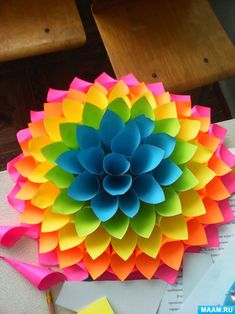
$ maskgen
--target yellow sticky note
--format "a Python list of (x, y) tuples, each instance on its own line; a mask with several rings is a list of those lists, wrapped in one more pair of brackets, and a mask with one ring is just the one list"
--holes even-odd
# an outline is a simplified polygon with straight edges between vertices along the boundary
[(59, 239), (59, 243), (60, 249), (61, 251), (66, 250), (67, 250), (76, 246), (77, 246), (84, 241), (85, 237), (79, 237), (75, 229), (74, 223), (68, 223), (68, 224), (61, 228), (58, 233)]
[(60, 191), (54, 184), (50, 182), (46, 182), (46, 183), (41, 184), (37, 191), (34, 195), (31, 202), (32, 202), (33, 205), (42, 209), (46, 208), (52, 205), (60, 192)]
[(85, 307), (78, 312), (76, 313), (79, 314), (114, 314), (114, 312), (111, 307), (106, 297), (104, 297), (100, 299), (91, 304), (86, 307)]
[(174, 102), (170, 102), (156, 107), (155, 110), (155, 114), (156, 120), (159, 120), (173, 118), (177, 118), (177, 113), (176, 106)]
[(44, 126), (49, 137), (54, 141), (59, 141), (61, 140), (60, 129), (60, 123), (66, 122), (67, 121), (63, 118), (57, 117), (47, 117), (45, 118), (44, 119)]
[(111, 239), (110, 235), (102, 228), (100, 226), (98, 229), (91, 234), (87, 236), (85, 242), (87, 251), (92, 258), (95, 259), (98, 257), (106, 250), (110, 243)]
[(53, 164), (47, 161), (45, 161), (41, 163), (29, 174), (28, 178), (31, 182), (40, 183), (44, 183), (48, 181), (48, 180), (45, 176), (54, 166)]
[(41, 150), (43, 147), (48, 145), (52, 142), (50, 138), (46, 136), (41, 136), (43, 137), (37, 137), (30, 140), (29, 145), (29, 150), (32, 155), (36, 160), (41, 162), (45, 161), (45, 158), (42, 153)]
[(85, 98), (85, 102), (89, 103), (98, 107), (101, 109), (105, 109), (106, 108), (108, 104), (108, 100), (106, 96), (99, 90), (96, 88), (92, 86), (93, 87), (90, 87), (88, 92), (87, 93)]
[(113, 86), (109, 94), (108, 98), (109, 102), (113, 101), (115, 99), (129, 94), (129, 89), (127, 85), (126, 85), (121, 79), (118, 83)]
[(58, 230), (64, 226), (69, 222), (69, 216), (65, 215), (55, 214), (51, 212), (50, 208), (46, 210), (45, 209), (44, 216), (41, 228), (41, 232), (52, 232)]
[(200, 122), (196, 120), (185, 119), (181, 119), (180, 122), (180, 130), (178, 134), (177, 133), (177, 138), (178, 138), (184, 141), (189, 141), (193, 139), (198, 135), (200, 128)]
[(69, 99), (64, 99), (63, 104), (63, 111), (64, 115), (68, 120), (70, 122), (80, 122), (82, 119), (82, 115), (84, 107), (84, 106), (85, 105), (80, 102)]
[(190, 162), (187, 167), (195, 176), (198, 179), (199, 183), (193, 188), (196, 190), (202, 189), (205, 185), (211, 181), (216, 175), (216, 173), (209, 168), (203, 164), (198, 163), (194, 162)]

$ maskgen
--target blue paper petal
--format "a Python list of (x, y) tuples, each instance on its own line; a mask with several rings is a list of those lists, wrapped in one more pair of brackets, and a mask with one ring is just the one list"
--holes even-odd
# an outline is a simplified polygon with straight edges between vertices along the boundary
[(152, 170), (156, 168), (161, 161), (164, 155), (164, 151), (162, 149), (152, 145), (147, 144), (143, 144), (138, 147), (133, 155), (130, 160), (132, 173), (136, 174), (140, 174), (151, 171)]
[(167, 134), (163, 133), (159, 133), (157, 134), (153, 134), (146, 138), (144, 142), (161, 148), (165, 151), (164, 158), (168, 158), (172, 153), (175, 147), (176, 143), (176, 139)]
[(165, 186), (169, 185), (173, 183), (181, 176), (182, 172), (182, 170), (173, 162), (165, 158), (153, 172), (153, 175), (156, 180), (163, 186)]
[(100, 142), (99, 135), (97, 131), (93, 128), (88, 126), (82, 125), (78, 125), (77, 128), (76, 133), (77, 139), (80, 149), (82, 149), (82, 150), (90, 148), (90, 147), (99, 146)]
[(105, 191), (112, 195), (122, 195), (126, 193), (128, 191), (131, 186), (132, 182), (132, 178), (131, 176), (126, 174), (127, 175), (113, 176), (108, 175), (104, 178), (103, 182), (103, 186)]
[(152, 134), (154, 127), (155, 126), (154, 121), (153, 121), (145, 116), (146, 115), (140, 115), (129, 122), (128, 125), (131, 125), (132, 123), (136, 123), (137, 127), (139, 128), (140, 134), (142, 139), (147, 137), (151, 134)]
[(100, 124), (99, 131), (100, 137), (104, 144), (109, 144), (116, 135), (123, 129), (125, 125), (121, 118), (113, 112), (109, 110), (107, 110), (104, 115), (102, 119)]
[(84, 170), (84, 169), (79, 162), (77, 158), (78, 150), (74, 150), (70, 151), (67, 151), (63, 153), (56, 159), (56, 163), (64, 170), (69, 172), (70, 173), (75, 174), (79, 174), (83, 172)]
[(123, 212), (126, 215), (131, 218), (135, 216), (139, 210), (140, 206), (140, 202), (138, 197), (136, 193), (132, 190), (129, 190), (127, 193), (119, 197), (119, 207)]
[(89, 172), (93, 174), (99, 175), (103, 173), (103, 162), (104, 154), (103, 150), (99, 147), (90, 147), (89, 149), (83, 150), (78, 151), (78, 159), (82, 166)]
[(137, 194), (140, 200), (141, 200), (146, 203), (153, 204), (157, 204), (165, 200), (165, 197), (163, 191), (161, 187), (153, 177), (151, 174), (142, 174), (138, 176), (137, 176), (133, 182), (133, 188)]
[(130, 125), (128, 125), (112, 140), (111, 147), (112, 152), (114, 152), (122, 154), (126, 156), (131, 156), (139, 145), (141, 139), (139, 130), (136, 124), (134, 123)]
[(104, 191), (102, 191), (96, 195), (91, 201), (91, 206), (93, 211), (98, 218), (102, 221), (106, 221), (112, 217), (114, 216), (118, 209), (118, 197), (116, 196), (112, 196), (106, 192)]
[(86, 172), (84, 172), (76, 177), (70, 186), (67, 193), (73, 199), (77, 201), (86, 201), (91, 199), (98, 193), (100, 186), (99, 181), (96, 176), (93, 175)]
[(103, 167), (106, 173), (113, 175), (121, 175), (125, 173), (129, 170), (130, 164), (128, 160), (127, 160), (125, 156), (117, 153), (110, 153), (104, 157), (103, 163)]

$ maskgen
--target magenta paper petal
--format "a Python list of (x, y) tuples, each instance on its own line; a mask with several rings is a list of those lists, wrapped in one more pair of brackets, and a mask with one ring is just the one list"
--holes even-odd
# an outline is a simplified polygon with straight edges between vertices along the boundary
[(10, 247), (14, 245), (22, 236), (24, 236), (27, 230), (27, 228), (22, 226), (0, 226), (0, 244), (6, 247)]
[(57, 102), (62, 101), (65, 96), (67, 95), (67, 91), (63, 90), (58, 90), (50, 88), (49, 88), (47, 96), (47, 102)]
[(177, 279), (178, 273), (179, 272), (171, 268), (164, 264), (162, 264), (157, 270), (153, 277), (154, 278), (158, 278), (162, 280), (168, 282), (166, 283), (173, 284)]
[(220, 139), (223, 144), (223, 142), (224, 141), (227, 131), (227, 129), (219, 125), (215, 124), (211, 124), (209, 128), (208, 134), (209, 133), (211, 135), (216, 137)]
[(170, 97), (171, 101), (179, 102), (182, 101), (191, 101), (191, 96), (189, 95), (182, 95), (170, 94)]
[(226, 199), (221, 201), (220, 200), (219, 205), (220, 209), (224, 218), (223, 224), (225, 224), (231, 222), (234, 218), (234, 214), (230, 205), (229, 201)]
[(25, 141), (30, 139), (31, 138), (31, 134), (28, 128), (24, 129), (23, 129), (17, 132), (16, 136), (19, 143), (21, 143)]
[(27, 280), (40, 290), (46, 290), (55, 285), (67, 279), (65, 275), (59, 272), (53, 271), (46, 268), (31, 264), (25, 263), (5, 257), (0, 257), (3, 259), (20, 273)]
[(97, 82), (102, 85), (107, 89), (110, 89), (113, 85), (117, 83), (117, 80), (113, 78), (104, 72), (94, 80), (96, 81), (94, 82)]
[(221, 179), (226, 188), (229, 192), (231, 194), (233, 194), (235, 191), (235, 178), (234, 176), (231, 172), (221, 177)]
[(20, 226), (22, 227), (26, 227), (27, 228), (25, 233), (25, 237), (26, 236), (33, 239), (38, 239), (40, 230), (40, 224), (31, 225), (22, 223)]
[(227, 146), (226, 148), (223, 144), (219, 146), (216, 151), (216, 155), (220, 158), (231, 168), (235, 165), (235, 155), (227, 149)]
[(165, 90), (162, 82), (156, 82), (158, 83), (153, 83), (147, 84), (147, 88), (154, 94), (152, 95), (157, 95), (165, 93)]
[(58, 263), (57, 253), (56, 255), (56, 250), (53, 250), (53, 251), (45, 253), (39, 253), (38, 256), (38, 260), (40, 264), (45, 265), (52, 266), (56, 266), (60, 263)]
[(139, 84), (139, 82), (133, 74), (130, 74), (123, 76), (120, 78), (118, 79), (124, 81), (128, 87), (131, 87)]
[(63, 269), (63, 272), (67, 278), (67, 280), (72, 281), (82, 281), (88, 278), (89, 276), (88, 272), (77, 265), (74, 265)]
[(44, 111), (32, 111), (31, 109), (30, 114), (30, 118), (31, 122), (36, 122), (41, 120), (44, 119)]
[(208, 244), (203, 247), (219, 247), (220, 244), (219, 239), (218, 227), (215, 225), (208, 225), (205, 229), (206, 234), (207, 238)]
[(9, 203), (12, 207), (16, 209), (20, 212), (24, 212), (23, 211), (25, 207), (25, 201), (19, 200), (15, 198), (15, 196), (19, 191), (21, 187), (20, 184), (17, 183), (12, 190), (8, 195), (7, 198)]
[(211, 109), (208, 107), (201, 106), (197, 105), (195, 105), (192, 109), (192, 116), (197, 117), (203, 117), (210, 118), (211, 113)]
[(7, 170), (11, 177), (15, 182), (20, 178), (20, 174), (19, 173), (16, 169), (14, 165), (17, 161), (22, 160), (24, 158), (23, 154), (21, 154), (19, 155), (13, 159), (8, 162), (7, 165)]
[(70, 86), (70, 88), (84, 92), (88, 90), (87, 89), (93, 84), (91, 83), (86, 81), (78, 78), (76, 76), (71, 83)]

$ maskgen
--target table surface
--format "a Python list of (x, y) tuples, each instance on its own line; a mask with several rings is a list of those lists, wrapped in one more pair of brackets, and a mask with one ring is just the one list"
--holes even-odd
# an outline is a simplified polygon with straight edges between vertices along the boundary
[[(48, 310), (45, 298), (45, 294), (32, 287), (29, 283), (8, 265), (4, 261), (0, 260), (0, 313), (9, 314), (15, 313), (20, 314), (48, 314)], [(6, 196), (12, 185), (11, 179), (6, 171), (0, 172), (0, 178), (2, 183), (0, 194), (0, 225), (14, 225), (18, 223), (18, 216), (16, 211), (7, 204)], [(8, 249), (0, 247), (0, 255), (10, 256), (10, 257), (32, 263), (37, 263), (37, 246), (36, 241), (25, 238), (20, 239), (13, 248)], [(235, 147), (235, 119), (218, 123), (228, 129), (227, 137), (225, 142), (228, 147)], [(62, 308), (58, 306), (55, 306), (56, 314), (72, 314), (73, 312)], [(55, 300), (60, 290), (61, 286), (60, 284), (52, 289), (53, 296)]]

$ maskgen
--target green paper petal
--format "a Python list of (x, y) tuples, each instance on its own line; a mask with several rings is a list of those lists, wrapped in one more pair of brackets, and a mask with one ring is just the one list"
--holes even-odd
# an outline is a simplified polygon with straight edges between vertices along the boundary
[(68, 147), (76, 149), (79, 148), (76, 137), (76, 129), (78, 124), (76, 123), (64, 123), (60, 124), (60, 131), (61, 137), (63, 141)]
[(163, 216), (168, 217), (177, 215), (182, 213), (182, 211), (180, 199), (178, 195), (172, 188), (168, 187), (163, 189), (164, 191), (165, 197), (165, 201), (159, 204), (154, 205), (154, 207), (157, 213), (161, 216)]
[(130, 110), (128, 106), (124, 100), (123, 98), (116, 98), (116, 99), (109, 103), (108, 107), (106, 108), (113, 112), (117, 114), (124, 122), (128, 121), (130, 117)]
[(91, 208), (88, 206), (86, 206), (76, 214), (75, 223), (75, 227), (77, 232), (80, 237), (83, 237), (88, 235), (95, 231), (99, 226), (101, 222), (100, 221), (93, 212)]
[(120, 211), (118, 211), (112, 218), (102, 224), (102, 225), (107, 232), (112, 236), (119, 239), (122, 239), (126, 232), (128, 228), (129, 224), (129, 218)]
[(83, 124), (94, 128), (97, 129), (99, 128), (99, 125), (102, 118), (104, 112), (101, 109), (94, 105), (87, 103), (85, 103), (83, 114), (82, 118)]
[(172, 161), (179, 165), (187, 162), (190, 160), (191, 160), (197, 149), (197, 146), (190, 144), (190, 143), (177, 140), (175, 148), (170, 158)]
[(60, 189), (68, 188), (74, 179), (74, 176), (71, 174), (65, 171), (61, 168), (58, 166), (57, 166), (53, 168), (44, 176), (51, 181)]
[(134, 218), (130, 219), (130, 225), (133, 230), (139, 235), (145, 238), (148, 238), (152, 232), (155, 225), (156, 220), (156, 216), (153, 205), (149, 205), (145, 204), (142, 203), (138, 213), (137, 214)]
[(55, 201), (52, 207), (52, 212), (55, 213), (67, 215), (76, 213), (78, 211), (84, 206), (84, 202), (79, 202), (72, 199), (67, 195), (67, 190), (63, 190), (58, 196)]
[(182, 174), (178, 180), (174, 183), (172, 185), (173, 189), (180, 192), (189, 190), (193, 188), (197, 185), (199, 181), (198, 180), (188, 168), (184, 166), (182, 166), (181, 169), (183, 173)]
[(49, 161), (55, 163), (55, 161), (58, 157), (59, 156), (64, 152), (69, 150), (67, 146), (64, 143), (60, 142), (56, 142), (51, 144), (50, 144), (42, 148), (41, 151), (45, 158)]
[(159, 120), (155, 122), (155, 127), (153, 133), (165, 133), (171, 136), (175, 137), (178, 133), (180, 129), (180, 124), (178, 120), (179, 119), (173, 118), (168, 118), (170, 119), (165, 119)]
[(155, 117), (154, 112), (146, 97), (144, 96), (143, 96), (134, 103), (131, 109), (131, 117), (134, 118), (139, 116), (140, 115), (144, 115), (149, 118), (153, 120), (155, 120)]

